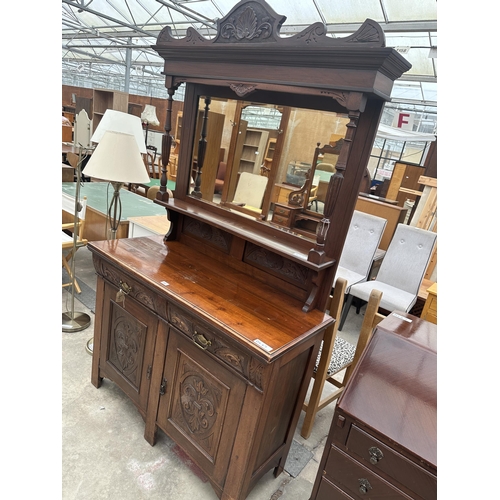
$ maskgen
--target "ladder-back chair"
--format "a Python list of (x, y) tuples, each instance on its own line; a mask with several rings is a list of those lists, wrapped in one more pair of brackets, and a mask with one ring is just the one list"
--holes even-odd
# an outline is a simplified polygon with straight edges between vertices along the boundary
[[(347, 281), (342, 278), (337, 278), (329, 307), (330, 315), (335, 318), (335, 322), (326, 330), (313, 374), (314, 383), (308, 402), (304, 402), (302, 409), (306, 413), (301, 430), (301, 436), (306, 439), (310, 436), (317, 413), (331, 403), (339, 398), (343, 391), (353, 370), (360, 358), (372, 334), (374, 327), (385, 317), (377, 312), (383, 294), (379, 290), (373, 290), (370, 296), (365, 313), (358, 340), (355, 346), (337, 335)], [(322, 398), (324, 389), (327, 382), (335, 387), (334, 391)], [(339, 373), (345, 370), (344, 375)]]

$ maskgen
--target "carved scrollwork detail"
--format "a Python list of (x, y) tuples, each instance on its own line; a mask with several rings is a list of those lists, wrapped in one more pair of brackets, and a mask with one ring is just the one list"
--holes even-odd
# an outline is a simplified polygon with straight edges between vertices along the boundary
[[(348, 37), (350, 38), (345, 40), (350, 43), (372, 43), (381, 41), (380, 30), (372, 24), (365, 22), (352, 37)], [(385, 45), (385, 40), (382, 39), (382, 41)]]
[(325, 25), (321, 23), (315, 23), (304, 30), (295, 37), (297, 40), (301, 40), (308, 44), (312, 42), (316, 43), (318, 42), (318, 38), (324, 36), (326, 32)]
[(139, 383), (140, 373), (140, 366), (142, 351), (142, 345), (144, 341), (144, 334), (145, 330), (141, 325), (136, 322), (132, 323), (131, 319), (122, 314), (113, 318), (111, 333), (110, 363), (116, 367), (131, 383), (137, 387)]
[(237, 17), (230, 18), (229, 21), (221, 26), (221, 37), (227, 39), (234, 38), (238, 41), (247, 40), (252, 40), (256, 38), (266, 39), (272, 34), (272, 26), (270, 23), (270, 18), (264, 18), (260, 24), (257, 15), (254, 9), (250, 7), (246, 7), (246, 9)]
[(307, 270), (306, 268), (279, 255), (264, 249), (255, 245), (249, 244), (245, 253), (244, 261), (246, 262), (255, 264), (262, 268), (272, 271), (276, 274), (281, 275), (289, 280), (301, 285), (303, 285), (307, 279)]
[(242, 97), (253, 91), (257, 88), (257, 85), (241, 84), (230, 84), (229, 87), (240, 97)]
[(250, 363), (249, 370), (249, 380), (258, 388), (262, 390), (263, 388), (263, 377), (262, 377), (264, 369), (263, 365), (254, 359), (252, 358)]
[(231, 236), (215, 227), (209, 225), (194, 219), (186, 219), (184, 228), (185, 232), (190, 234), (209, 243), (226, 252), (229, 252)]
[(180, 405), (184, 419), (190, 431), (194, 434), (204, 434), (211, 430), (217, 419), (220, 396), (218, 397), (215, 390), (209, 386), (201, 376), (193, 374), (186, 376), (182, 382), (180, 392)]
[(183, 332), (187, 334), (191, 334), (192, 330), (192, 325), (190, 321), (176, 309), (172, 307), (169, 307), (169, 315), (168, 313), (170, 323)]

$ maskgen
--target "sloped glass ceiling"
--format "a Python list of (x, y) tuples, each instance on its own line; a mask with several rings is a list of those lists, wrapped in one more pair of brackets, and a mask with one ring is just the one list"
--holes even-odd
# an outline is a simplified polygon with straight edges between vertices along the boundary
[[(192, 27), (208, 38), (215, 35), (216, 21), (226, 15), (236, 4), (237, 0), (62, 0), (62, 84), (90, 88), (107, 88), (125, 91), (133, 94), (167, 98), (161, 71), (163, 66), (162, 59), (149, 47), (156, 42), (159, 31), (166, 25), (171, 26), (174, 36), (184, 37), (188, 27)], [(396, 82), (392, 95), (392, 106), (435, 112), (437, 97), (437, 0), (268, 0), (269, 6), (287, 18), (281, 29), (281, 36), (295, 34), (311, 24), (319, 21), (326, 24), (330, 37), (344, 37), (352, 33), (369, 17), (381, 25), (385, 33), (387, 46), (396, 48), (412, 65), (412, 69)]]

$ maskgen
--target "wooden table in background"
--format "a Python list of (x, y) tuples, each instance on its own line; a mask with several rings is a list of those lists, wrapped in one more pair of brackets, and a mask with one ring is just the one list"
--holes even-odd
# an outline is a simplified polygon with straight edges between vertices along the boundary
[[(87, 196), (87, 209), (85, 227), (83, 237), (90, 241), (108, 240), (106, 228), (109, 230), (109, 222), (107, 218), (108, 207), (113, 195), (113, 188), (106, 182), (86, 182), (82, 184), (80, 191), (80, 197)], [(119, 238), (128, 238), (129, 224), (128, 217), (135, 217), (157, 215), (166, 215), (165, 208), (161, 207), (145, 197), (130, 192), (125, 189), (120, 189), (120, 197), (122, 208), (121, 221), (120, 221), (116, 237)], [(75, 182), (62, 182), (62, 191), (67, 194), (74, 196), (75, 190)], [(63, 222), (71, 222), (70, 220), (66, 220), (63, 212)]]

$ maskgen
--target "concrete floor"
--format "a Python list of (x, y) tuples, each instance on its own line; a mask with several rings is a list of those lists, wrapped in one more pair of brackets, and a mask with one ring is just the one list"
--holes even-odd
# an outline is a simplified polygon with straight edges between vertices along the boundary
[[(114, 383), (105, 379), (98, 390), (90, 383), (91, 356), (86, 350), (87, 341), (93, 336), (94, 313), (78, 299), (78, 293), (73, 296), (63, 287), (62, 292), (62, 313), (72, 310), (72, 300), (74, 300), (74, 311), (88, 314), (91, 320), (90, 327), (78, 332), (62, 332), (62, 499), (67, 500), (138, 500), (143, 499), (160, 500), (216, 500), (217, 496), (203, 474), (175, 444), (172, 440), (159, 430), (157, 444), (152, 447), (143, 437), (144, 421), (133, 404)], [(335, 404), (331, 405), (318, 413), (311, 436), (306, 440), (299, 435), (304, 416), (302, 411), (284, 473), (275, 479), (271, 470), (264, 476), (248, 496), (248, 500), (307, 500), (310, 496), (333, 415)], [(81, 247), (76, 254), (76, 277), (95, 291), (96, 279), (90, 251)], [(364, 307), (358, 316), (352, 307), (343, 329), (339, 336), (356, 343), (363, 317)]]

